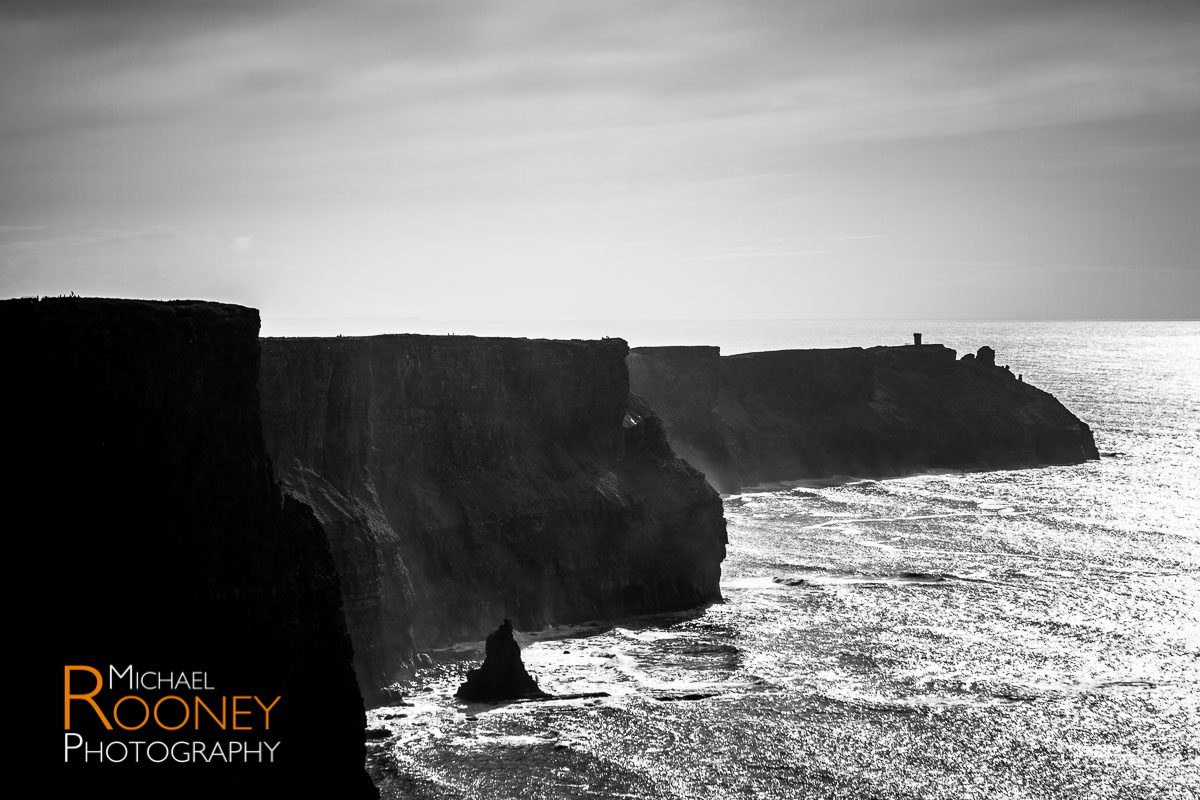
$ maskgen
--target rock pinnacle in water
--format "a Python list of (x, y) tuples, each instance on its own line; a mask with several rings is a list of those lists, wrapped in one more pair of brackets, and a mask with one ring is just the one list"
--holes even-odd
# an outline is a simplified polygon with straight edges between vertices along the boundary
[(468, 671), (466, 682), (462, 683), (456, 693), (457, 698), (470, 702), (497, 702), (508, 700), (546, 697), (546, 693), (541, 691), (534, 680), (527, 672), (520, 655), (520, 648), (514, 638), (511, 620), (505, 619), (499, 628), (487, 636), (483, 666)]

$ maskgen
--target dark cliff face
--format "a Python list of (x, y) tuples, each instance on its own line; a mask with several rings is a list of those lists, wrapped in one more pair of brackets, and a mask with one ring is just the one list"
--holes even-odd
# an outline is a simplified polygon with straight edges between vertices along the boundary
[(725, 493), (763, 482), (837, 476), (892, 476), (932, 469), (994, 469), (1077, 463), (1098, 457), (1090, 429), (1048, 393), (1017, 380), (1009, 371), (973, 358), (956, 361), (954, 351), (939, 345), (778, 351), (720, 357), (711, 347), (637, 348), (629, 356), (632, 388), (658, 410), (677, 451), (689, 454), (717, 488)]
[(714, 346), (653, 348), (653, 354), (647, 356), (639, 349), (632, 350), (627, 358), (631, 390), (648, 401), (648, 407), (669, 409), (670, 440), (676, 453), (706, 475), (714, 486), (719, 487), (737, 484), (737, 469), (725, 438), (719, 405), (720, 373), (720, 349)]
[[(56, 790), (157, 798), (207, 793), (229, 796), (268, 796), (315, 790), (341, 797), (375, 796), (363, 767), (365, 718), (353, 671), (336, 570), (323, 532), (309, 509), (280, 495), (261, 436), (258, 399), (258, 313), (248, 308), (197, 302), (166, 303), (65, 298), (0, 302), (10, 421), (19, 421), (8, 455), (24, 469), (11, 502), (38, 513), (39, 527), (11, 535), (13, 565), (50, 576), (51, 607), (65, 610), (43, 624), (34, 673), (46, 671), (47, 719), (56, 724), (62, 711), (64, 665), (133, 665), (137, 670), (204, 671), (217, 694), (282, 696), (268, 734), (260, 726), (249, 734), (187, 730), (177, 736), (146, 728), (123, 739), (279, 740), (278, 763), (247, 766), (181, 764), (63, 768), (63, 730), (48, 725)], [(106, 735), (81, 712), (83, 732), (102, 742)]]
[(262, 391), (267, 444), (288, 491), (313, 506), (330, 535), (343, 583), (360, 682), (369, 699), (378, 699), (379, 687), (392, 681), (416, 651), (450, 641), (481, 638), (502, 617), (525, 629), (613, 615), (679, 609), (717, 599), (726, 532), (720, 500), (698, 473), (671, 453), (653, 418), (625, 427), (629, 405), (625, 342), (618, 340), (588, 342), (397, 335), (360, 338), (263, 339)]

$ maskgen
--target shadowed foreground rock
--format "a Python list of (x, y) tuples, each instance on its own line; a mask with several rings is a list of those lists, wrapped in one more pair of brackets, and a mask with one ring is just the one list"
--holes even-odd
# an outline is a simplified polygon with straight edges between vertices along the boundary
[[(5, 418), (13, 424), (5, 455), (18, 469), (7, 485), (13, 499), (4, 506), (37, 527), (8, 523), (9, 564), (26, 574), (46, 573), (50, 604), (25, 604), (9, 640), (22, 654), (21, 690), (36, 707), (30, 750), (51, 762), (30, 775), (62, 796), (139, 798), (218, 797), (377, 797), (363, 767), (365, 717), (343, 615), (339, 579), (325, 534), (309, 508), (280, 494), (263, 444), (257, 388), (259, 359), (257, 310), (215, 303), (69, 298), (0, 301), (0, 348), (5, 362)], [(73, 701), (74, 712), (60, 729), (67, 665), (88, 665), (104, 680), (94, 702)], [(112, 676), (110, 666), (154, 674), (202, 672), (205, 690), (144, 685), (135, 690)], [(188, 724), (157, 721), (158, 702), (204, 700), (221, 716)], [(278, 699), (269, 721), (236, 711), (225, 721), (225, 697)], [(119, 696), (154, 707), (156, 715), (142, 724), (124, 702), (124, 725), (112, 710)], [(194, 754), (243, 745), (257, 757), (208, 760)], [(149, 748), (169, 746), (171, 756), (156, 757)], [(139, 759), (133, 742), (152, 742)], [(276, 743), (269, 756), (259, 745)]]
[(470, 702), (499, 702), (507, 700), (542, 698), (549, 696), (540, 690), (536, 682), (527, 672), (520, 655), (520, 648), (513, 636), (511, 620), (506, 619), (498, 629), (487, 636), (485, 650), (485, 660), (481, 667), (469, 671), (465, 682), (461, 684), (456, 694), (457, 698)]

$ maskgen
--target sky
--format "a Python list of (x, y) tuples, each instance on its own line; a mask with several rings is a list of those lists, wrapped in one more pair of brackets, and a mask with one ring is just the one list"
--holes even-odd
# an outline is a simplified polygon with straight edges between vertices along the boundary
[(1200, 305), (1200, 3), (1195, 0), (603, 0), (346, 1), (248, 0), (0, 0), (0, 297), (61, 294), (214, 299), (259, 307), (267, 330), (304, 333), (312, 320), (371, 318), (460, 320), (1197, 318)]

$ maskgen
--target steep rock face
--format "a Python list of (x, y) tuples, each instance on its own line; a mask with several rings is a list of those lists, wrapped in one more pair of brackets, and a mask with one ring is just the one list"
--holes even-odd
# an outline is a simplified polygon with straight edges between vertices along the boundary
[(980, 348), (981, 356), (955, 361), (955, 351), (936, 344), (919, 346), (775, 351), (721, 357), (708, 347), (636, 348), (629, 356), (632, 388), (658, 410), (676, 450), (694, 455), (694, 462), (720, 491), (731, 492), (762, 482), (836, 476), (891, 476), (931, 469), (993, 469), (1077, 463), (1098, 457), (1091, 430), (1049, 394), (1017, 379), (1006, 369), (994, 367), (992, 348)]
[(647, 406), (670, 408), (671, 443), (676, 453), (706, 475), (714, 486), (725, 486), (737, 483), (737, 469), (727, 443), (724, 438), (719, 407), (720, 369), (720, 349), (714, 346), (652, 348), (654, 355), (644, 355), (641, 349), (632, 349), (627, 358), (631, 390), (641, 397), (651, 399)]
[(319, 792), (341, 797), (375, 796), (364, 769), (364, 709), (354, 678), (337, 573), (323, 532), (309, 509), (279, 493), (262, 439), (258, 403), (258, 313), (251, 309), (218, 304), (64, 298), (0, 302), (0, 338), (6, 350), (8, 419), (17, 422), (7, 456), (22, 466), (14, 501), (40, 515), (39, 527), (10, 538), (10, 563), (48, 576), (54, 618), (28, 613), (43, 628), (30, 673), (48, 678), (42, 718), (57, 724), (62, 703), (64, 665), (132, 665), (139, 670), (205, 672), (216, 694), (281, 696), (268, 733), (260, 724), (248, 735), (206, 728), (170, 734), (149, 727), (129, 734), (105, 732), (84, 710), (74, 715), (91, 739), (279, 740), (276, 763), (243, 765), (149, 764), (63, 767), (63, 731), (51, 731), (55, 790), (128, 797), (210, 794), (270, 796)]
[(679, 609), (717, 599), (726, 533), (720, 500), (700, 474), (672, 454), (653, 415), (632, 423), (623, 340), (561, 341), (396, 335), (359, 338), (264, 339), (261, 387), (267, 443), (287, 490), (313, 507), (330, 536), (343, 583), (360, 684), (371, 701), (418, 650), (455, 640), (477, 639), (502, 617), (525, 629), (613, 615)]

